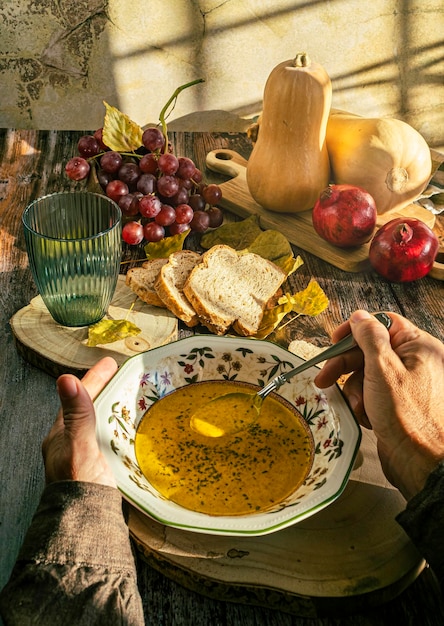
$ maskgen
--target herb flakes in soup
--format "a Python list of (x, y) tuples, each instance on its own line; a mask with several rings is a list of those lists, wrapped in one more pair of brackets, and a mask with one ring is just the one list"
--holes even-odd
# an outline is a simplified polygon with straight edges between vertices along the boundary
[(190, 429), (190, 417), (197, 408), (217, 396), (236, 391), (241, 387), (251, 391), (252, 385), (223, 381), (209, 381), (185, 386), (156, 401), (144, 415), (137, 429), (135, 440), (135, 451), (138, 464), (145, 477), (163, 496), (187, 509), (215, 516), (238, 515), (265, 512), (284, 500), (302, 484), (310, 471), (313, 455), (313, 442), (311, 432), (300, 414), (284, 400), (272, 394), (266, 398), (257, 421), (241, 432), (216, 438), (199, 434)]

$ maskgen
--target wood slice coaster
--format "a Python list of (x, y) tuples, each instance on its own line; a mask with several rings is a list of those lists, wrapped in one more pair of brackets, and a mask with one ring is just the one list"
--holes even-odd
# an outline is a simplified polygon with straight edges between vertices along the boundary
[(99, 360), (105, 356), (112, 356), (120, 366), (128, 357), (177, 339), (178, 327), (177, 318), (165, 309), (148, 305), (139, 299), (125, 284), (125, 276), (119, 276), (115, 293), (107, 315), (111, 319), (127, 319), (142, 330), (139, 335), (95, 347), (87, 347), (86, 342), (88, 334), (88, 327), (72, 328), (59, 325), (51, 317), (40, 295), (33, 299), (30, 304), (17, 312), (10, 320), (11, 327), (18, 350), (27, 361), (54, 376), (69, 372), (78, 375), (82, 375)]

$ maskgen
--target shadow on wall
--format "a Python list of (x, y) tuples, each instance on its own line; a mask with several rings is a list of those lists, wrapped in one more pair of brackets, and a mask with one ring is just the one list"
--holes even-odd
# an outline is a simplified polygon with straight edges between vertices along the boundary
[[(220, 7), (210, 8), (207, 13), (199, 7), (202, 23), (203, 36), (197, 43), (191, 26), (188, 33), (178, 36), (161, 38), (157, 43), (161, 49), (177, 51), (184, 45), (190, 52), (189, 64), (193, 66), (194, 77), (205, 76), (213, 66), (206, 53), (209, 49), (223, 57), (225, 46), (205, 46), (205, 40), (225, 41), (220, 34), (230, 34), (230, 42), (242, 41), (242, 30), (254, 27), (259, 22), (278, 32), (283, 19), (290, 25), (309, 21), (314, 24), (327, 21), (330, 37), (335, 34), (335, 42), (325, 42), (324, 57), (329, 43), (335, 46), (337, 55), (327, 67), (333, 84), (334, 103), (339, 101), (339, 107), (358, 112), (364, 108), (373, 109), (368, 116), (388, 115), (402, 119), (424, 134), (431, 147), (443, 146), (442, 103), (439, 98), (428, 98), (430, 94), (442, 88), (442, 60), (444, 56), (444, 41), (437, 39), (442, 34), (438, 28), (433, 35), (436, 24), (432, 6), (423, 12), (409, 0), (400, 0), (386, 3), (383, 14), (368, 7), (363, 10), (361, 4), (353, 0), (338, 0), (328, 3), (323, 0), (300, 2), (289, 2), (287, 7), (277, 8), (275, 4), (256, 6), (253, 0), (250, 12), (225, 11), (221, 20), (209, 22), (208, 16)], [(366, 42), (366, 54), (356, 55), (359, 37), (341, 40), (337, 35), (334, 24), (338, 15), (347, 16), (359, 15), (362, 22), (367, 18), (377, 24), (387, 26), (386, 45), (382, 49), (395, 54), (381, 55), (380, 36)], [(229, 119), (213, 109), (209, 87), (189, 91), (190, 110), (204, 112), (205, 116), (192, 115), (182, 116), (176, 130), (206, 130), (216, 123), (217, 131), (219, 121), (230, 123)], [(259, 113), (262, 105), (261, 99), (249, 99), (249, 94), (245, 92), (242, 106), (225, 106), (226, 111), (235, 116), (231, 120), (237, 131), (245, 128), (244, 118), (250, 118)], [(149, 57), (155, 52), (152, 45), (134, 51), (124, 59)], [(189, 23), (194, 24), (198, 21), (195, 2), (189, 4)], [(267, 63), (267, 50), (263, 49), (263, 57), (256, 59), (261, 67)], [(291, 40), (306, 39), (301, 32), (291, 32)], [(428, 26), (428, 39), (423, 43), (421, 29)], [(239, 67), (226, 67), (226, 74), (238, 72)], [(209, 75), (207, 80), (211, 86), (217, 79)], [(114, 55), (114, 63), (124, 60), (118, 55)], [(360, 59), (375, 59), (375, 62), (365, 62)], [(315, 40), (315, 48), (323, 38)], [(348, 57), (345, 63), (340, 62), (344, 56)], [(356, 11), (356, 4), (360, 4), (360, 12)], [(345, 101), (349, 106), (340, 106)], [(341, 67), (348, 68), (343, 73)], [(328, 18), (333, 17), (331, 25)]]

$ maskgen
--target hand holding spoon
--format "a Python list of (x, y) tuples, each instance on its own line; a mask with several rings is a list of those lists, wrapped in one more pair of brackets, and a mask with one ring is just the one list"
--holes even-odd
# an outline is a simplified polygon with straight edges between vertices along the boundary
[[(354, 337), (350, 334), (326, 349), (316, 356), (306, 361), (299, 366), (276, 377), (254, 394), (241, 392), (234, 392), (218, 396), (203, 405), (191, 416), (190, 427), (196, 432), (204, 436), (215, 437), (234, 434), (248, 428), (258, 419), (263, 401), (271, 392), (278, 389), (296, 375), (325, 360), (341, 354), (356, 346)], [(373, 315), (389, 330), (392, 320), (387, 314), (380, 312)]]

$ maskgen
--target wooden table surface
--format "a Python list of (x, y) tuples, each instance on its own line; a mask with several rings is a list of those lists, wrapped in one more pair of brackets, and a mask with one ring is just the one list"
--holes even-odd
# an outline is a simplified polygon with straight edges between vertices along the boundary
[[(78, 138), (85, 133), (64, 131), (30, 131), (3, 129), (0, 133), (0, 284), (2, 356), (0, 366), (1, 401), (0, 408), (2, 435), (0, 439), (0, 543), (2, 552), (0, 586), (6, 583), (18, 551), (39, 499), (44, 482), (40, 445), (53, 420), (58, 406), (54, 378), (25, 361), (17, 352), (9, 326), (10, 316), (30, 302), (36, 291), (29, 269), (21, 227), (21, 214), (27, 203), (36, 197), (55, 191), (79, 188), (64, 176), (64, 164), (75, 152)], [(286, 626), (391, 625), (395, 619), (399, 624), (420, 624), (424, 626), (442, 624), (443, 600), (430, 570), (426, 568), (414, 582), (397, 597), (380, 607), (341, 617), (333, 614), (313, 619), (292, 615), (284, 611), (213, 599), (190, 590), (159, 572), (138, 555), (139, 584), (144, 604), (147, 623), (157, 625), (232, 626)], [(303, 289), (311, 277), (316, 278), (331, 300), (327, 312), (315, 318), (302, 317), (274, 339), (286, 346), (292, 339), (306, 339), (319, 346), (328, 345), (331, 331), (355, 309), (389, 310), (401, 313), (418, 325), (444, 341), (444, 283), (428, 277), (411, 284), (389, 284), (373, 273), (346, 273), (297, 248), (305, 263), (292, 277), (292, 287)], [(205, 170), (205, 157), (209, 151), (221, 148), (233, 149), (247, 158), (252, 147), (244, 134), (214, 133), (175, 133), (171, 137), (177, 154), (190, 156), (203, 169), (206, 181), (223, 182), (223, 177)], [(435, 230), (444, 244), (444, 218), (438, 218)], [(183, 337), (191, 331), (181, 329)]]

